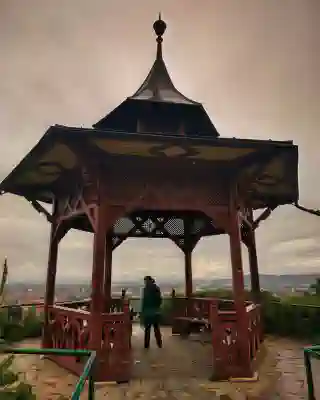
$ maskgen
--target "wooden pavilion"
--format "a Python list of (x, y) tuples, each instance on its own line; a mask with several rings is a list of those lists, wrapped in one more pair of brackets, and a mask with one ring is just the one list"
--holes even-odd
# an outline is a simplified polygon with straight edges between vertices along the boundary
[[(298, 201), (298, 148), (290, 141), (252, 140), (221, 137), (201, 104), (187, 98), (176, 89), (168, 73), (162, 54), (162, 37), (167, 27), (161, 16), (153, 25), (157, 38), (156, 59), (147, 77), (139, 89), (91, 128), (86, 129), (56, 125), (49, 128), (39, 142), (0, 185), (1, 194), (10, 193), (25, 197), (36, 210), (44, 213), (51, 225), (51, 230), (45, 301), (44, 347), (73, 348), (86, 347), (96, 350), (98, 355), (97, 380), (129, 380), (132, 366), (130, 342), (131, 326), (127, 305), (124, 301), (121, 312), (113, 312), (111, 290), (112, 251), (128, 237), (170, 238), (183, 251), (185, 263), (185, 297), (175, 315), (175, 322), (185, 318), (206, 320), (212, 335), (212, 352), (214, 359), (216, 379), (234, 376), (248, 377), (253, 375), (253, 361), (262, 339), (259, 304), (259, 281), (255, 239), (255, 230), (261, 220), (266, 218), (276, 206)], [(92, 293), (89, 311), (76, 310), (54, 305), (55, 281), (59, 243), (71, 228), (94, 233), (92, 277)], [(193, 296), (191, 254), (201, 236), (229, 234), (234, 300), (227, 310), (216, 299), (197, 299)], [(241, 241), (247, 246), (249, 254), (253, 301), (246, 303), (241, 252)], [(82, 360), (65, 357), (55, 361), (78, 374), (82, 369)], [(258, 219), (253, 220), (253, 210), (264, 210)], [(43, 203), (52, 205), (52, 213), (48, 212)]]

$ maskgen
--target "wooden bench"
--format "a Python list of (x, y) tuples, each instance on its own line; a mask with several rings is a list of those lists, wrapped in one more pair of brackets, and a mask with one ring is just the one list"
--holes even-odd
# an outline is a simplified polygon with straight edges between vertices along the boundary
[(173, 321), (173, 333), (178, 334), (183, 337), (187, 337), (192, 333), (199, 333), (204, 330), (209, 328), (209, 321), (206, 319), (199, 318), (185, 317), (175, 317)]

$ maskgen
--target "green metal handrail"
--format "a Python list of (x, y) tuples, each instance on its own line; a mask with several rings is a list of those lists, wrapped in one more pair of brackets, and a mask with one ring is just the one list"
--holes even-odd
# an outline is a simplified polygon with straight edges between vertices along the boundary
[(72, 393), (71, 400), (79, 400), (85, 384), (86, 380), (88, 380), (88, 400), (94, 400), (95, 391), (95, 387), (93, 374), (93, 370), (96, 358), (96, 351), (85, 350), (57, 349), (49, 349), (27, 348), (13, 348), (7, 347), (0, 350), (1, 353), (9, 354), (13, 354), (46, 355), (69, 356), (81, 357), (82, 356), (87, 356), (89, 357), (84, 367), (83, 372), (78, 381), (75, 388), (74, 392)]
[(319, 360), (320, 360), (320, 345), (316, 345), (318, 346), (313, 346), (304, 348), (304, 361), (306, 370), (306, 374), (308, 390), (308, 399), (311, 400), (316, 400), (314, 388), (313, 376), (311, 362), (311, 358), (315, 358)]

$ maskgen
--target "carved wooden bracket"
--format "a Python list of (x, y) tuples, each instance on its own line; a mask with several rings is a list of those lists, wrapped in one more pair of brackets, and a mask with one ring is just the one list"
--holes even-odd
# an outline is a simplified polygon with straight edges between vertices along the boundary
[(202, 236), (197, 236), (193, 235), (193, 236), (188, 238), (182, 237), (177, 237), (175, 236), (170, 238), (184, 254), (188, 252), (192, 253), (192, 252), (196, 246), (199, 241), (201, 237)]
[(122, 235), (124, 236), (113, 236), (112, 239), (112, 251), (113, 251), (121, 245), (128, 237), (127, 235)]
[(301, 211), (307, 212), (308, 213), (312, 215), (319, 216), (320, 216), (320, 209), (313, 209), (307, 208), (303, 206), (299, 205), (297, 202), (293, 204), (295, 207)]
[(117, 221), (117, 220), (123, 216), (128, 212), (128, 208), (124, 206), (107, 204), (109, 203), (107, 202), (104, 203), (96, 207), (96, 214), (98, 210), (98, 207), (104, 207), (105, 211), (106, 225), (105, 224), (106, 233), (111, 230), (114, 225)]
[(255, 231), (263, 220), (265, 220), (270, 216), (272, 212), (276, 207), (270, 207), (264, 210), (259, 216), (256, 220), (253, 220), (253, 212), (251, 208), (245, 207), (240, 207), (239, 216), (240, 221), (241, 239), (244, 244), (249, 247), (255, 242), (254, 235)]
[(62, 200), (59, 201), (57, 220), (58, 220), (58, 224), (72, 219), (84, 215), (86, 215), (88, 219), (93, 230), (95, 231), (96, 227), (95, 212), (96, 204), (89, 204), (88, 205), (83, 192), (84, 188), (82, 185), (78, 190), (71, 195)]
[(274, 207), (269, 207), (263, 211), (255, 221), (253, 221), (252, 226), (252, 227), (254, 231), (258, 227), (261, 222), (265, 220), (269, 217), (276, 207), (276, 206)]
[(63, 239), (72, 228), (70, 223), (68, 222), (70, 221), (63, 221), (56, 225), (56, 226), (54, 230), (53, 237), (53, 239), (58, 241), (58, 243)]
[(211, 218), (216, 227), (223, 230), (227, 233), (231, 232), (230, 231), (230, 217), (228, 207), (227, 207), (226, 207), (204, 206), (202, 210), (209, 218)]
[(34, 209), (41, 214), (45, 215), (46, 219), (51, 223), (53, 222), (53, 218), (49, 212), (37, 201), (30, 198), (26, 198)]

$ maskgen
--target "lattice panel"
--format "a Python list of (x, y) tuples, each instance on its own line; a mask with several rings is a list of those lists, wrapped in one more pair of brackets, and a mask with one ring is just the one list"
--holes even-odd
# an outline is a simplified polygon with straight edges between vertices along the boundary
[(183, 219), (177, 218), (170, 218), (164, 225), (165, 228), (169, 234), (169, 235), (176, 236), (183, 236), (184, 234), (184, 223)]
[(193, 221), (190, 234), (198, 234), (206, 227), (207, 223), (204, 219), (197, 219)]
[(196, 215), (177, 215), (173, 214), (170, 216), (163, 216), (154, 214), (150, 213), (137, 213), (119, 219), (114, 226), (113, 233), (115, 237), (148, 237), (170, 237), (183, 238), (186, 234), (190, 234), (193, 236), (199, 236), (214, 233), (216, 228), (212, 222), (205, 216)]
[(164, 224), (165, 220), (164, 217), (159, 216), (155, 218), (156, 228), (153, 233), (158, 237), (165, 236), (167, 233), (164, 228)]
[(133, 218), (133, 220), (135, 228), (134, 227), (133, 231), (136, 237), (137, 236), (141, 235), (145, 233), (147, 233), (146, 232), (143, 225), (145, 222), (147, 220), (139, 216), (137, 216)]
[(113, 236), (112, 239), (112, 243), (113, 247), (116, 247), (121, 241), (121, 239), (117, 236)]
[(153, 233), (156, 230), (157, 226), (155, 222), (150, 218), (149, 218), (143, 222), (142, 225), (143, 229), (147, 232), (149, 233)]
[(115, 235), (124, 235), (129, 233), (135, 226), (135, 225), (130, 218), (126, 217), (122, 218), (121, 218), (115, 223), (114, 227), (114, 231)]

